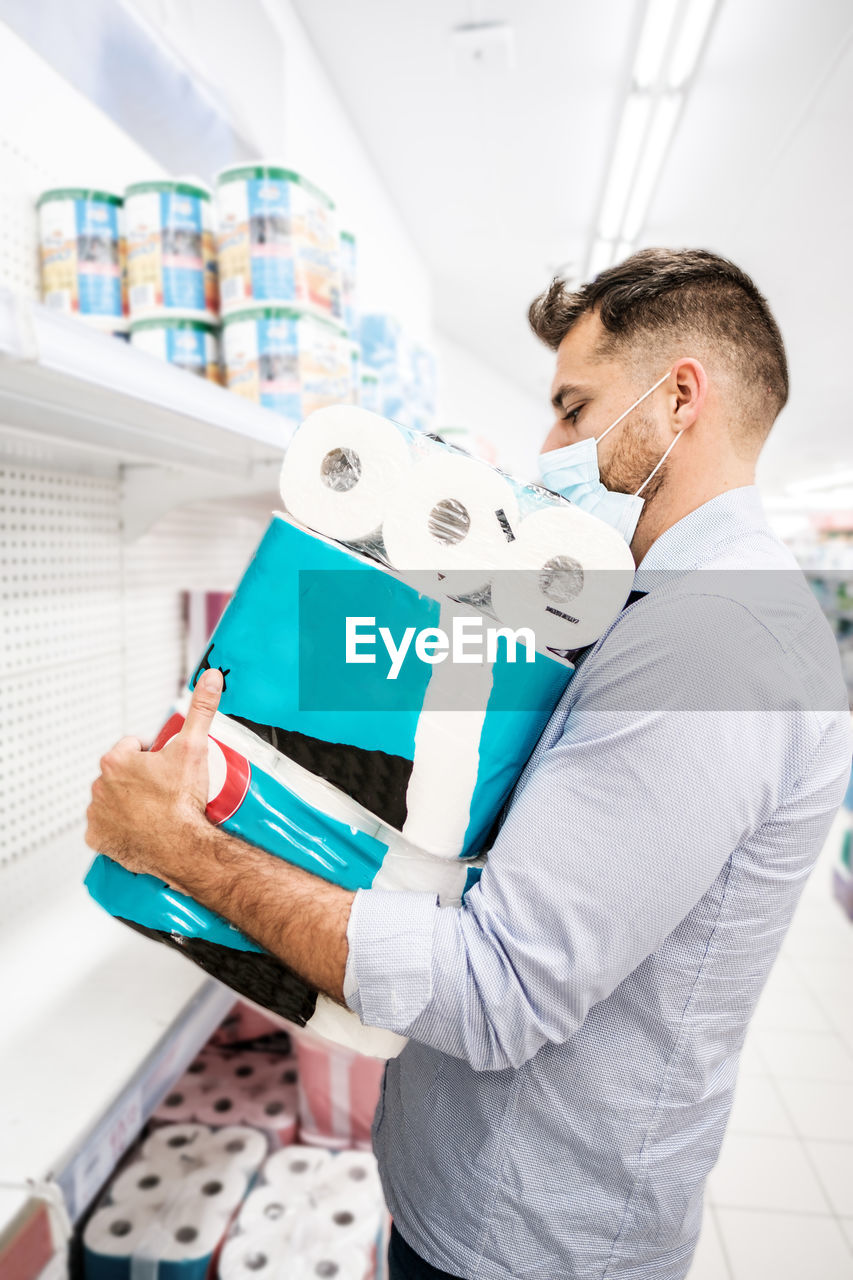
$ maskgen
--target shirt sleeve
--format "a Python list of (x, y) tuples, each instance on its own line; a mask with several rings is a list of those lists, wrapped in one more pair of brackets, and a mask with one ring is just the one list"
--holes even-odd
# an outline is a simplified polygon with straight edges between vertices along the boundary
[(785, 659), (777, 643), (743, 606), (728, 599), (698, 597), (689, 602), (647, 600), (643, 628), (621, 621), (575, 678), (576, 691), (562, 735), (544, 754), (510, 808), (479, 882), (468, 892), (461, 909), (439, 909), (434, 894), (359, 890), (349, 919), (346, 999), (364, 1023), (397, 1031), (488, 1071), (522, 1065), (547, 1042), (564, 1042), (583, 1024), (588, 1012), (659, 946), (710, 887), (742, 839), (769, 817), (779, 801), (791, 738), (791, 702), (785, 688)]

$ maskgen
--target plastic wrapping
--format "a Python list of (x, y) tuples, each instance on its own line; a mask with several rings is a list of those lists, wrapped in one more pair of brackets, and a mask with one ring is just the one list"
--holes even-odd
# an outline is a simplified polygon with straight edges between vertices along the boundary
[[(268, 1145), (274, 1147), (288, 1145), (296, 1141), (298, 1122), (298, 1066), (295, 1058), (260, 1053), (249, 1050), (223, 1051), (207, 1049), (161, 1101), (153, 1116), (155, 1123), (198, 1123), (209, 1126), (223, 1126), (221, 1142), (228, 1148), (233, 1133), (235, 1142), (241, 1133), (248, 1133), (247, 1125), (261, 1132), (256, 1136), (263, 1144), (264, 1155)], [(250, 1149), (257, 1149), (257, 1140), (251, 1140)]]
[(326, 1148), (371, 1150), (371, 1128), (380, 1093), (384, 1064), (306, 1032), (300, 1032), (294, 1039), (299, 1066), (298, 1083), (299, 1129), (301, 1142)]
[(203, 1280), (211, 1272), (215, 1256), (267, 1153), (264, 1137), (250, 1129), (213, 1130), (200, 1124), (165, 1126), (154, 1131), (112, 1179), (103, 1198), (83, 1230), (83, 1280), (128, 1280), (144, 1276), (148, 1280)]
[[(442, 906), (458, 906), (483, 869), (468, 862), (484, 848), (495, 820), (573, 672), (573, 650), (596, 639), (623, 606), (634, 576), (629, 549), (612, 529), (537, 486), (521, 484), (463, 453), (353, 407), (314, 413), (295, 435), (282, 468), (282, 496), (291, 514), (276, 514), (189, 681), (211, 665), (224, 671), (224, 688), (209, 742), (210, 782), (207, 816), (232, 833), (346, 888), (412, 888), (436, 893)], [(134, 875), (100, 856), (86, 879), (91, 892), (113, 915), (173, 946), (258, 1005), (360, 1051), (388, 1057), (404, 1043), (399, 1035), (363, 1028), (354, 1015), (311, 991), (297, 976), (219, 917), (150, 876)], [(160, 747), (179, 730), (190, 694), (188, 689), (153, 746)], [(454, 649), (441, 660), (421, 640), (443, 636)], [(353, 622), (364, 628), (354, 646)]]

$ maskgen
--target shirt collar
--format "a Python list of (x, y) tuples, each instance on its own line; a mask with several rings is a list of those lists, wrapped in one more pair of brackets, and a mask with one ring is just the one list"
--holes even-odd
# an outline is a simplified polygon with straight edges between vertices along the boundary
[(634, 586), (637, 591), (649, 591), (672, 571), (691, 572), (711, 560), (717, 548), (751, 530), (767, 527), (765, 514), (757, 486), (750, 485), (729, 490), (714, 497), (678, 521), (657, 538), (647, 552), (637, 569)]

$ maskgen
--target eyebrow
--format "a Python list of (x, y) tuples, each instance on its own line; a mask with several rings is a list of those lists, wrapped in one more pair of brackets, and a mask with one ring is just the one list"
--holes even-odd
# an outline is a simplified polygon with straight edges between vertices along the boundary
[(581, 397), (589, 394), (588, 390), (571, 384), (562, 384), (553, 395), (551, 399), (552, 407), (559, 408), (563, 407), (565, 400), (569, 398)]

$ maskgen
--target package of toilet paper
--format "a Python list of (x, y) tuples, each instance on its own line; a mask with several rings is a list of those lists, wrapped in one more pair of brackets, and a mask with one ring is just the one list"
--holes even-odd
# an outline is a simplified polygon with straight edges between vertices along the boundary
[[(225, 683), (209, 740), (210, 786), (206, 815), (225, 830), (348, 889), (376, 887), (430, 890), (444, 906), (458, 906), (479, 875), (490, 831), (571, 675), (574, 652), (597, 639), (625, 603), (634, 576), (630, 552), (615, 530), (536, 486), (525, 486), (463, 453), (360, 409), (342, 406), (313, 413), (295, 435), (282, 465), (281, 492), (287, 511), (276, 513), (153, 749), (179, 731), (195, 681), (206, 667), (219, 667)], [(400, 1050), (402, 1038), (362, 1027), (352, 1014), (311, 991), (298, 977), (224, 920), (150, 876), (135, 875), (99, 856), (86, 879), (90, 892), (111, 914), (173, 946), (260, 1006), (360, 1051), (385, 1056)]]
[(180, 1276), (184, 1280), (204, 1280), (210, 1273), (212, 1262), (268, 1154), (265, 1137), (248, 1126), (214, 1130), (202, 1124), (175, 1124), (155, 1129), (135, 1154), (112, 1178), (100, 1203), (82, 1231), (83, 1280), (125, 1280), (144, 1274), (154, 1280)]
[(219, 1280), (255, 1280), (259, 1276), (274, 1280), (280, 1277), (336, 1276), (339, 1280), (372, 1280), (387, 1245), (389, 1218), (382, 1194), (375, 1157), (367, 1151), (343, 1150), (336, 1154), (321, 1149), (295, 1145), (273, 1154), (262, 1168), (259, 1181), (242, 1206), (221, 1253), (218, 1266)]

